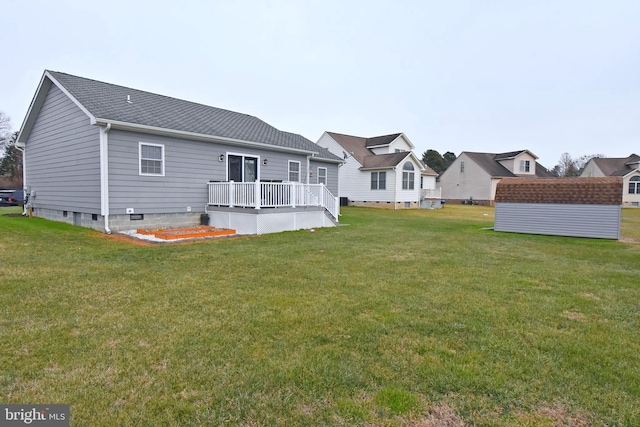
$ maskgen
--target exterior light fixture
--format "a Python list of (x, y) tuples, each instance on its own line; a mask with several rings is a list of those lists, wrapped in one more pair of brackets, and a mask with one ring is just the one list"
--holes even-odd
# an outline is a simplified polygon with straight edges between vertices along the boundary
[(265, 166), (268, 164), (268, 159), (265, 158), (262, 163), (263, 163), (264, 167)]
[(219, 159), (220, 162), (224, 161), (224, 156), (225, 158), (224, 154), (220, 154)]

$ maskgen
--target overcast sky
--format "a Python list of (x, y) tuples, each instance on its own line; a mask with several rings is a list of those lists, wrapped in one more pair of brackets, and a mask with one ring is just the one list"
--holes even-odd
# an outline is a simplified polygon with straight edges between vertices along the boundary
[(3, 0), (0, 38), (5, 60), (0, 70), (0, 110), (11, 117), (14, 130), (18, 131), (45, 68), (254, 115), (279, 129), (300, 134), (315, 142), (325, 130), (367, 137), (403, 131), (414, 144), (419, 157), (425, 150), (499, 152), (530, 149), (548, 169), (554, 166), (564, 151), (575, 157), (597, 153), (617, 158), (640, 152), (640, 0), (522, 0), (354, 1), (342, 0), (139, 2), (134, 0), (109, 2)]

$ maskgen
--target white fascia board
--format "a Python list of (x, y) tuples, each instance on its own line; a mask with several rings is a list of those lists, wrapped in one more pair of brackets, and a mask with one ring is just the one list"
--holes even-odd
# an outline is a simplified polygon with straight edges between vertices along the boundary
[(95, 121), (95, 117), (74, 97), (70, 94), (64, 86), (60, 83), (47, 71), (45, 71), (45, 76), (49, 78), (68, 98), (72, 100), (75, 105), (88, 116), (93, 125)]
[[(92, 124), (95, 124), (95, 117), (74, 97), (47, 71), (45, 71), (41, 79), (35, 94), (32, 100), (27, 113), (20, 129), (17, 141), (23, 143), (27, 139), (36, 118), (43, 104), (52, 83), (57, 86), (84, 114), (86, 114)], [(26, 130), (26, 136), (24, 134)]]
[(401, 137), (405, 137), (404, 138), (408, 143), (411, 148), (411, 150), (415, 149), (415, 146), (404, 133), (400, 133), (400, 135), (394, 141)]
[(319, 162), (333, 163), (338, 164), (342, 164), (346, 163), (346, 162), (342, 160), (338, 160), (322, 158), (314, 156), (312, 156), (311, 160)]
[(116, 129), (154, 134), (163, 136), (184, 137), (190, 139), (204, 141), (225, 143), (231, 145), (249, 146), (257, 148), (261, 148), (266, 150), (296, 153), (308, 155), (311, 154), (316, 156), (319, 152), (279, 146), (263, 143), (236, 139), (185, 131), (168, 129), (145, 125), (137, 124), (106, 119), (96, 118), (93, 124), (102, 125), (111, 124), (112, 128)]
[(397, 168), (394, 166), (388, 166), (384, 167), (376, 167), (365, 168), (363, 167), (357, 169), (361, 171), (366, 171), (385, 170), (394, 170)]
[[(37, 88), (36, 92), (35, 92), (21, 126), (19, 132), (18, 136), (16, 140), (17, 143), (24, 143), (22, 136), (26, 126), (30, 119), (32, 112), (35, 113), (34, 108), (36, 104), (40, 101), (37, 110), (41, 107), (44, 99), (44, 94), (40, 95), (42, 90), (45, 83), (45, 77), (46, 73), (43, 73)], [(48, 86), (46, 89), (48, 90)]]

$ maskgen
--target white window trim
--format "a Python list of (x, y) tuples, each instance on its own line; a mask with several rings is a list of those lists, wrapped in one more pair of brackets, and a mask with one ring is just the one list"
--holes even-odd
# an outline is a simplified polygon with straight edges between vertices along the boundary
[[(139, 171), (139, 175), (142, 176), (165, 177), (165, 149), (164, 144), (159, 144), (143, 142), (139, 142), (139, 156), (138, 161)], [(161, 174), (145, 173), (142, 172), (142, 145), (148, 146), (161, 147)], [(150, 160), (157, 160), (155, 159), (147, 159)]]
[[(374, 182), (372, 178), (374, 173), (377, 174), (376, 184), (376, 188), (371, 188), (371, 191), (377, 191), (379, 190), (386, 191), (386, 181), (387, 183), (386, 176), (386, 171), (372, 171), (371, 174), (371, 185)], [(380, 182), (381, 182), (380, 178), (381, 174), (384, 174), (385, 178), (384, 182), (385, 184), (385, 188), (380, 188)]]
[(320, 184), (320, 175), (321, 177), (320, 171), (323, 170), (324, 170), (324, 185), (326, 186), (328, 183), (328, 175), (327, 168), (323, 167), (318, 167), (317, 170), (317, 184)]
[[(289, 160), (288, 163), (288, 175), (287, 177), (290, 182), (301, 182), (302, 175), (301, 162), (299, 161), (295, 161)], [(291, 164), (295, 162), (298, 166), (298, 172), (297, 170), (298, 175), (298, 179), (297, 181), (293, 181), (290, 179), (292, 170), (291, 169)]]
[[(262, 161), (260, 156), (252, 154), (239, 152), (225, 152), (224, 154), (225, 172), (226, 180), (229, 181), (229, 164), (228, 160), (229, 156), (235, 156), (242, 157), (243, 168), (244, 166), (244, 162), (246, 157), (253, 158), (257, 158), (257, 180), (260, 181), (261, 169)], [(243, 179), (244, 177), (244, 169), (243, 171)]]

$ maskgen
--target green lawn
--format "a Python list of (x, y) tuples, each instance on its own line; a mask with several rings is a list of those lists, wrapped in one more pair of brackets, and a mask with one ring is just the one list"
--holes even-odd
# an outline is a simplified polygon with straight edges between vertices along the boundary
[(623, 233), (630, 242), (499, 233), (482, 229), (494, 225), (492, 208), (459, 205), (436, 210), (391, 211), (344, 207), (341, 222), (350, 226), (183, 244), (141, 246), (108, 238), (98, 232), (44, 220), (2, 216), (16, 209), (0, 209), (0, 403), (70, 403), (73, 425), (199, 426), (204, 425), (281, 426), (434, 426), (448, 421), (450, 426), (631, 426), (640, 425), (640, 209), (623, 211)]

